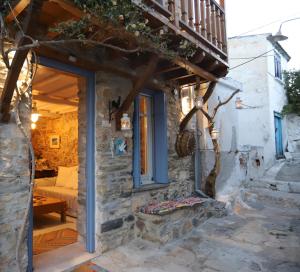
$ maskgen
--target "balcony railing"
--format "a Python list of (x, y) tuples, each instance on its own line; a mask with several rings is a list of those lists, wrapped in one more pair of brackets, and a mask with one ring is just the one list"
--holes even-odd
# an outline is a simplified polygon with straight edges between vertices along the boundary
[(201, 43), (220, 56), (223, 60), (227, 61), (227, 43), (225, 21), (225, 13), (223, 7), (224, 0), (219, 1), (223, 4), (216, 3), (218, 2), (214, 0), (146, 0), (147, 5), (164, 17), (176, 27), (179, 31), (186, 32), (195, 39), (197, 43)]

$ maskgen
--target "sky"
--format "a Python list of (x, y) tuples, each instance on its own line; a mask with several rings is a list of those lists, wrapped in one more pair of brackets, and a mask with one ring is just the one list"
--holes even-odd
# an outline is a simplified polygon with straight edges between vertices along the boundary
[[(283, 48), (287, 51), (291, 58), (287, 68), (290, 69), (300, 69), (300, 4), (300, 0), (283, 0), (285, 1), (277, 0), (225, 0), (226, 6), (227, 36), (230, 37), (244, 35), (250, 35), (264, 33), (270, 33), (275, 34), (278, 30), (281, 22), (293, 18), (299, 17), (299, 19), (284, 23), (282, 27), (282, 34), (289, 36), (288, 40), (280, 42)], [(252, 31), (246, 34), (242, 34), (249, 31)]]

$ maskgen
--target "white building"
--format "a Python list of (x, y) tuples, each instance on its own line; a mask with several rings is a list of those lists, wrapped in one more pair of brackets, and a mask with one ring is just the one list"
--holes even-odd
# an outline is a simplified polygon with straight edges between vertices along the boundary
[[(256, 179), (263, 175), (264, 171), (272, 166), (277, 158), (283, 157), (283, 153), (287, 146), (285, 123), (282, 119), (281, 113), (283, 106), (287, 103), (282, 76), (282, 72), (290, 58), (284, 49), (278, 44), (267, 39), (270, 34), (263, 34), (233, 38), (229, 39), (229, 55), (230, 71), (226, 78), (220, 80), (206, 106), (210, 114), (220, 101), (224, 101), (237, 89), (242, 90), (230, 101), (219, 109), (214, 121), (214, 126), (219, 132), (219, 140), (221, 155), (221, 170), (216, 182), (216, 193), (218, 199), (227, 199), (234, 198), (241, 184), (245, 181)], [(201, 161), (201, 186), (212, 168), (214, 161), (214, 154), (212, 150), (212, 144), (207, 129), (207, 120), (202, 114), (198, 113), (202, 135), (200, 139)], [(275, 120), (276, 122), (276, 134), (275, 131)]]
[[(236, 112), (238, 122), (237, 147), (247, 146), (259, 146), (263, 147), (265, 169), (271, 167), (277, 158), (283, 157), (283, 153), (286, 149), (287, 143), (285, 129), (285, 125), (282, 121), (281, 111), (286, 102), (286, 98), (282, 76), (282, 71), (285, 70), (287, 62), (290, 60), (290, 57), (280, 44), (269, 39), (270, 34), (262, 34), (258, 35), (254, 35), (230, 38), (228, 43), (230, 71), (228, 77), (239, 81), (243, 86), (243, 92), (238, 95), (241, 101), (240, 108)], [(259, 56), (256, 60), (252, 58)]]

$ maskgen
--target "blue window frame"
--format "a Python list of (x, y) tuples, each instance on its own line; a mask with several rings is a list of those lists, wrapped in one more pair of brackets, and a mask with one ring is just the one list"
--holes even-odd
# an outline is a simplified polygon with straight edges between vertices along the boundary
[(143, 185), (154, 183), (164, 184), (168, 183), (168, 166), (167, 133), (167, 115), (165, 94), (162, 92), (156, 92), (148, 90), (144, 90), (135, 100), (134, 107), (134, 116), (133, 120), (134, 136), (133, 167), (133, 176), (135, 189)]
[(282, 71), (281, 62), (281, 58), (279, 54), (275, 52), (274, 59), (274, 65), (275, 73), (275, 77), (281, 79), (282, 81)]

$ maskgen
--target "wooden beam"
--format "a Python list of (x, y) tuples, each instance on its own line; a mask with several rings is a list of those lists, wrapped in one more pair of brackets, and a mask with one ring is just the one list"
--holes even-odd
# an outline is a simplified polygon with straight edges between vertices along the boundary
[(120, 107), (117, 113), (116, 114), (116, 126), (117, 130), (120, 130), (121, 126), (120, 121), (122, 114), (127, 111), (137, 95), (145, 85), (149, 79), (153, 74), (156, 68), (157, 64), (159, 60), (159, 56), (157, 54), (153, 54), (150, 58), (145, 70), (142, 75), (140, 75), (134, 84), (132, 89)]
[(210, 72), (214, 70), (215, 70), (215, 69), (219, 64), (220, 63), (216, 60), (206, 66), (206, 70)]
[(157, 70), (156, 72), (155, 70), (155, 74), (158, 74), (165, 73), (181, 69), (183, 68), (176, 66), (178, 65), (172, 66), (169, 65), (158, 69)]
[(194, 64), (185, 59), (180, 57), (177, 57), (172, 59), (173, 63), (174, 63), (181, 67), (185, 69), (189, 72), (194, 74), (200, 77), (209, 81), (217, 81), (217, 79), (214, 75), (200, 67)]
[[(193, 116), (198, 110), (195, 106), (190, 110), (190, 111), (183, 119), (180, 124), (180, 131), (183, 131), (187, 125), (190, 120)], [(205, 104), (211, 95), (216, 85), (216, 82), (211, 82), (204, 96), (203, 97), (203, 104)]]
[(13, 8), (11, 12), (7, 15), (5, 19), (6, 23), (9, 23), (13, 21), (14, 19), (14, 17), (16, 17), (25, 10), (30, 3), (30, 0), (20, 0)]
[(51, 103), (60, 105), (77, 106), (78, 106), (78, 104), (77, 102), (73, 102), (66, 99), (63, 99), (53, 98), (46, 95), (33, 95), (34, 100), (42, 101)]
[(190, 60), (194, 63), (198, 63), (198, 64), (202, 62), (206, 56), (206, 53), (203, 51), (199, 53), (195, 53), (197, 54)]
[[(4, 122), (9, 122), (10, 118), (10, 112), (11, 102), (18, 78), (23, 65), (29, 51), (30, 50), (19, 50), (21, 51), (16, 51), (10, 67), (7, 74), (2, 93), (0, 103), (0, 107), (1, 120)], [(32, 36), (36, 28), (37, 23), (36, 22), (39, 11), (42, 5), (43, 1), (37, 0), (32, 0), (32, 1), (27, 11), (23, 26), (23, 30), (27, 35)], [(20, 46), (27, 44), (32, 42), (27, 38), (21, 38), (18, 44)]]

